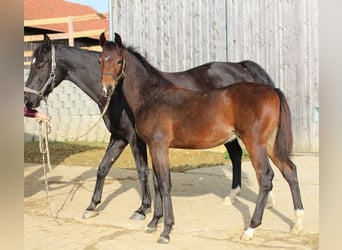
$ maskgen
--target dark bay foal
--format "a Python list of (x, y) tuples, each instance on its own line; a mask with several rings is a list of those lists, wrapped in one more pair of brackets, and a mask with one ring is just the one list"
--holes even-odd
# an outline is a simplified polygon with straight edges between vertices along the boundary
[(153, 165), (153, 178), (155, 193), (154, 213), (152, 220), (148, 225), (147, 231), (155, 231), (160, 218), (164, 215), (164, 228), (157, 242), (164, 243), (169, 242), (169, 235), (174, 223), (174, 218), (171, 197), (171, 180), (168, 153), (169, 148), (203, 149), (212, 147), (226, 143), (238, 137), (244, 142), (254, 168), (259, 186), (259, 191), (254, 212), (249, 226), (240, 237), (244, 240), (251, 239), (257, 226), (261, 224), (268, 193), (273, 189), (272, 181), (274, 174), (269, 162), (270, 157), (290, 186), (296, 219), (293, 231), (297, 232), (302, 230), (302, 222), (304, 214), (295, 165), (290, 159), (292, 144), (291, 113), (283, 93), (278, 89), (262, 84), (242, 82), (210, 91), (199, 92), (191, 91), (178, 87), (166, 79), (138, 53), (123, 46), (119, 34), (115, 35), (115, 42), (107, 41), (104, 34), (100, 35), (100, 43), (103, 49), (99, 59), (102, 76), (102, 86), (105, 93), (109, 95), (117, 88), (122, 89), (123, 94), (134, 117), (135, 127), (138, 134), (149, 147)]

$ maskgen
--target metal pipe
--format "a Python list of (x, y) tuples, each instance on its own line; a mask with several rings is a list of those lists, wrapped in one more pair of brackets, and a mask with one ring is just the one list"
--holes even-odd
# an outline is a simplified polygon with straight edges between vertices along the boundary
[(228, 4), (229, 0), (226, 0), (225, 3), (225, 8), (226, 6), (225, 10), (226, 14), (225, 12), (226, 18), (226, 61), (228, 61), (229, 57), (229, 52), (228, 48), (229, 44), (229, 39), (228, 41), (229, 37), (229, 8)]
[(113, 29), (113, 6), (112, 1), (115, 1), (113, 0), (108, 0), (109, 12), (109, 36), (110, 40), (113, 40), (113, 32), (114, 34)]

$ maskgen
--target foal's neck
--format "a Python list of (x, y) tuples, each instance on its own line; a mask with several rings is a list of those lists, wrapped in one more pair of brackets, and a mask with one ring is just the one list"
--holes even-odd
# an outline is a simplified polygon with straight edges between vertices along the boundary
[(122, 86), (122, 92), (128, 104), (130, 109), (133, 113), (135, 117), (143, 110), (145, 106), (149, 101), (157, 96), (155, 93), (159, 88), (155, 76), (152, 72), (156, 70), (151, 65), (151, 69), (145, 60), (143, 63), (142, 60), (133, 53), (126, 48), (124, 52), (124, 57), (126, 61), (125, 77)]

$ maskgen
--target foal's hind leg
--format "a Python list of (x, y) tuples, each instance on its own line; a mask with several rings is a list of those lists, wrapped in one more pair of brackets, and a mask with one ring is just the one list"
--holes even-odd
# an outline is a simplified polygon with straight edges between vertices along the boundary
[(270, 165), (267, 155), (266, 150), (262, 146), (258, 145), (254, 145), (253, 147), (246, 145), (252, 162), (252, 164), (255, 170), (259, 186), (259, 191), (257, 200), (254, 212), (251, 221), (249, 228), (242, 234), (241, 239), (244, 240), (249, 240), (253, 238), (254, 232), (257, 226), (261, 224), (264, 211), (266, 204), (268, 193), (272, 190), (273, 186), (272, 182), (274, 175), (274, 173)]
[(304, 215), (304, 211), (302, 202), (301, 197), (299, 185), (298, 181), (296, 165), (289, 159), (283, 161), (274, 153), (270, 153), (270, 157), (274, 163), (278, 168), (281, 172), (283, 176), (289, 184), (293, 201), (294, 208), (296, 221), (295, 222), (294, 226), (292, 227), (291, 232), (296, 233), (300, 233), (303, 228), (303, 224), (302, 226)]
[[(242, 150), (239, 144), (237, 139), (235, 139), (225, 144), (224, 144), (227, 150), (231, 160), (232, 164), (233, 173), (232, 180), (232, 189), (229, 196), (225, 197), (223, 203), (225, 205), (230, 205), (235, 203), (235, 199), (240, 193), (242, 185), (241, 184), (241, 166)], [(275, 204), (275, 200), (273, 196), (272, 189), (268, 194), (266, 206), (268, 208), (272, 208)]]

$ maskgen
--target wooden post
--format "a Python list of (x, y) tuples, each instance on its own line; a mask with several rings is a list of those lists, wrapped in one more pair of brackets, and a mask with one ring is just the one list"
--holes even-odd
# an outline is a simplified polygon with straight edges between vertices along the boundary
[(74, 46), (73, 31), (73, 18), (74, 17), (70, 16), (68, 18), (68, 38), (69, 46)]

